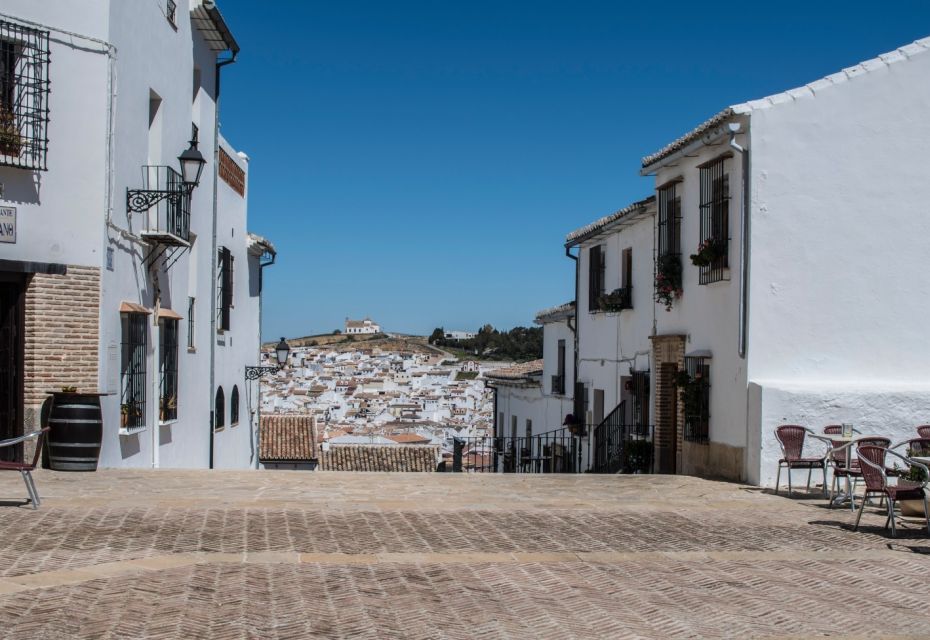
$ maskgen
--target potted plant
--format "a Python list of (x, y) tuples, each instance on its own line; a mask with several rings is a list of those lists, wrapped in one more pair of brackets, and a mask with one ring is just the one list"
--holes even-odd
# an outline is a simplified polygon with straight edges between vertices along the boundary
[(721, 242), (714, 238), (708, 238), (699, 245), (696, 253), (690, 255), (690, 259), (693, 265), (700, 267), (708, 267), (712, 265), (725, 255), (726, 247), (725, 243)]
[[(901, 516), (911, 516), (924, 517), (924, 501), (918, 500), (900, 500), (898, 503), (901, 509)], [(926, 480), (924, 472), (920, 467), (910, 466), (906, 472), (901, 474), (900, 478), (915, 482), (921, 482)], [(906, 456), (910, 457), (919, 453), (909, 449)]]
[(632, 308), (630, 292), (630, 288), (619, 288), (608, 294), (603, 294), (598, 298), (599, 308), (607, 312), (618, 312), (622, 310)]
[(16, 124), (15, 116), (11, 111), (0, 108), (0, 154), (13, 156), (17, 156), (21, 153), (22, 147), (22, 136)]
[(676, 381), (676, 385), (681, 389), (684, 412), (686, 416), (694, 416), (700, 414), (703, 401), (703, 395), (705, 386), (705, 382), (700, 372), (692, 376), (685, 371), (680, 371), (677, 376)]
[(165, 422), (174, 418), (174, 411), (177, 407), (176, 395), (172, 395), (162, 400), (162, 405), (160, 409), (160, 421)]
[(656, 301), (664, 305), (667, 311), (670, 311), (675, 300), (682, 296), (682, 269), (680, 257), (672, 254), (659, 257), (656, 263), (655, 290)]

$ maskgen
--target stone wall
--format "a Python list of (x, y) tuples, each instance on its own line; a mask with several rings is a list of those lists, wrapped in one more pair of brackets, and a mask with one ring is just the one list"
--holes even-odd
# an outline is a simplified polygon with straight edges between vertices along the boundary
[(676, 372), (683, 369), (684, 357), (685, 337), (680, 335), (653, 336), (653, 361), (655, 365), (655, 429), (654, 433), (655, 471), (663, 473), (681, 473), (682, 444), (684, 413), (682, 403), (678, 402), (679, 392), (675, 378)]
[(435, 472), (439, 457), (439, 447), (431, 445), (331, 445), (328, 449), (319, 452), (319, 471), (364, 471), (387, 472)]

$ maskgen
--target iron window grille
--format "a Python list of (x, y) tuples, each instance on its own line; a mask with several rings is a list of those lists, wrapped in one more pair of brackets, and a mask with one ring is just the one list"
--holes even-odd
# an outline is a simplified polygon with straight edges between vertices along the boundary
[(662, 258), (668, 256), (680, 256), (681, 250), (681, 199), (676, 193), (677, 184), (674, 183), (659, 189), (658, 194), (658, 256)]
[(709, 440), (710, 413), (709, 409), (711, 380), (710, 379), (710, 359), (703, 357), (685, 356), (684, 361), (686, 378), (681, 375), (679, 384), (681, 388), (684, 410), (684, 440), (703, 443)]
[(699, 280), (701, 285), (730, 279), (728, 269), (729, 239), (729, 184), (728, 175), (724, 171), (725, 158), (720, 158), (700, 168), (700, 244), (699, 251), (704, 251), (709, 262), (699, 267), (700, 271)]
[(566, 342), (563, 338), (557, 341), (557, 374), (552, 376), (551, 385), (551, 395), (565, 395), (565, 386)]
[(121, 385), (121, 428), (128, 431), (143, 429), (146, 424), (146, 376), (147, 316), (141, 313), (123, 313), (121, 318), (122, 342)]
[(230, 425), (235, 425), (239, 423), (240, 403), (240, 398), (238, 386), (234, 384), (230, 398)]
[(629, 423), (633, 428), (635, 433), (642, 435), (647, 431), (650, 423), (649, 418), (650, 413), (649, 409), (650, 391), (650, 371), (630, 370), (629, 388), (632, 399), (631, 405), (631, 418)]
[(176, 16), (177, 10), (177, 6), (175, 0), (166, 0), (166, 17), (168, 21), (172, 27), (177, 28)]
[(170, 166), (142, 166), (143, 189), (127, 191), (127, 209), (144, 213), (142, 237), (165, 244), (187, 246), (190, 240), (190, 195), (179, 173)]
[(46, 159), (48, 143), (47, 132), (49, 116), (49, 32), (35, 29), (0, 20), (0, 165), (33, 170), (47, 171)]
[(222, 387), (219, 387), (216, 392), (214, 414), (214, 430), (222, 429), (225, 425), (225, 395)]
[(601, 310), (601, 297), (604, 293), (605, 285), (606, 261), (604, 252), (602, 246), (597, 246), (589, 248), (589, 312), (595, 312)]
[(159, 418), (162, 423), (177, 419), (178, 383), (178, 320), (165, 318), (161, 320), (159, 354), (160, 385)]
[(233, 257), (229, 249), (225, 247), (221, 247), (218, 252), (218, 326), (221, 331), (229, 330), (231, 325), (231, 315), (230, 311), (233, 305)]
[(195, 349), (195, 297), (189, 297), (187, 321), (187, 347), (190, 351)]

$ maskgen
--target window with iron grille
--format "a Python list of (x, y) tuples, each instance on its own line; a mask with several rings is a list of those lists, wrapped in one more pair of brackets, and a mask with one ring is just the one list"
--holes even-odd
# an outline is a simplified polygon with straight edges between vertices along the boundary
[(551, 394), (556, 395), (565, 395), (565, 368), (566, 342), (563, 338), (557, 341), (557, 373), (552, 376), (551, 385)]
[(696, 442), (707, 442), (709, 438), (709, 429), (710, 415), (709, 411), (710, 389), (710, 358), (689, 356), (684, 359), (685, 370), (679, 374), (678, 384), (681, 390), (684, 412), (684, 440)]
[(0, 165), (35, 170), (46, 170), (47, 140), (49, 80), (49, 32), (0, 20)]
[(187, 329), (188, 333), (187, 342), (187, 348), (191, 350), (195, 349), (195, 297), (189, 297), (187, 323)]
[(673, 183), (658, 190), (658, 254), (660, 258), (671, 255), (680, 257), (681, 249), (681, 202), (680, 197), (676, 192), (678, 183)]
[(121, 428), (129, 430), (144, 428), (146, 423), (146, 371), (147, 315), (139, 313), (122, 313), (121, 318), (122, 344), (121, 373)]
[(599, 246), (595, 246), (588, 249), (589, 261), (588, 267), (589, 271), (589, 311), (593, 312), (601, 309), (600, 298), (604, 294), (605, 288), (606, 262), (603, 247)]
[(632, 413), (631, 418), (631, 424), (638, 435), (650, 425), (649, 416), (650, 380), (650, 372), (631, 370), (629, 382), (632, 398), (631, 409)]
[(230, 311), (233, 305), (233, 257), (229, 249), (225, 247), (220, 247), (218, 254), (218, 309), (218, 329), (224, 331), (230, 329)]
[(175, 0), (166, 0), (166, 17), (169, 22), (173, 27), (177, 28), (176, 18), (177, 6)]
[(238, 386), (234, 384), (230, 398), (230, 425), (235, 425), (239, 423), (240, 401)]
[(214, 414), (214, 429), (219, 429), (225, 427), (225, 395), (222, 387), (219, 387), (216, 392)]
[(177, 419), (178, 385), (178, 319), (163, 318), (160, 322), (159, 343), (159, 363), (160, 385), (159, 418), (161, 422), (165, 422)]
[(729, 187), (728, 174), (724, 172), (725, 157), (700, 167), (700, 244), (698, 248), (700, 274), (699, 281), (701, 285), (728, 279), (729, 227)]

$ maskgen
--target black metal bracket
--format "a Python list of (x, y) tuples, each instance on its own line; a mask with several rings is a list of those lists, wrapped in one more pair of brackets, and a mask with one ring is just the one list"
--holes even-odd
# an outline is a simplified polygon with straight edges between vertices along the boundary
[(127, 211), (130, 212), (140, 213), (145, 212), (163, 200), (169, 200), (173, 203), (177, 203), (184, 193), (182, 190), (155, 190), (127, 189)]
[(256, 380), (262, 377), (266, 374), (270, 374), (279, 371), (282, 367), (270, 366), (245, 366), (245, 375), (247, 380)]

